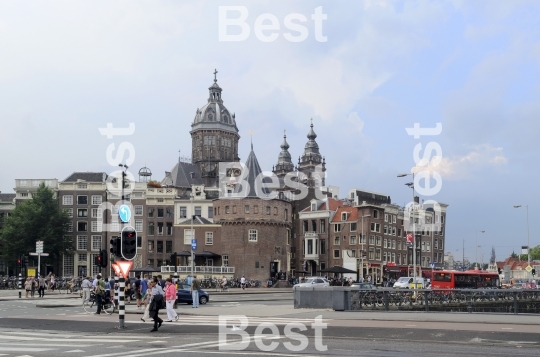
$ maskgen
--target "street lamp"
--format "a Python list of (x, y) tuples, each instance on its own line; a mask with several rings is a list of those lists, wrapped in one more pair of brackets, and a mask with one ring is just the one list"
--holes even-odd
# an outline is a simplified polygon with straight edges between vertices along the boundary
[[(528, 260), (528, 266), (530, 266), (531, 257), (530, 254), (530, 242), (529, 231), (528, 212), (528, 205), (523, 206), (526, 208), (527, 226), (527, 240), (528, 244), (527, 248)], [(514, 208), (518, 208), (522, 207), (522, 205), (514, 205)]]
[(191, 274), (192, 278), (195, 274), (194, 269), (194, 256), (193, 243), (193, 239), (195, 239), (195, 235), (193, 226), (194, 222), (194, 204), (193, 200), (194, 196), (192, 191), (190, 194), (191, 206), (191, 236), (192, 240), (191, 259)]
[(361, 264), (361, 279), (363, 282), (364, 278), (363, 270), (364, 256), (364, 243), (366, 236), (365, 238), (364, 229), (364, 217), (371, 217), (371, 215), (364, 215), (361, 217), (362, 227), (362, 233), (361, 231), (362, 237), (361, 239), (362, 243)]
[(476, 231), (476, 257), (475, 261), (476, 259), (475, 265), (477, 271), (478, 269), (478, 240), (477, 236), (478, 238), (478, 233), (485, 233), (485, 230), (479, 230), (481, 231)]
[(414, 182), (414, 176), (415, 176), (414, 172), (410, 174), (400, 174), (396, 176), (399, 177), (405, 177), (411, 175), (413, 178), (413, 182), (408, 183), (404, 184), (412, 188), (412, 195), (413, 199), (412, 204), (411, 211), (413, 227), (412, 229), (413, 237), (413, 247), (412, 251), (413, 255), (413, 279), (415, 290), (416, 288), (416, 282), (417, 284), (416, 275), (416, 236), (414, 215), (414, 207), (416, 203), (415, 201)]

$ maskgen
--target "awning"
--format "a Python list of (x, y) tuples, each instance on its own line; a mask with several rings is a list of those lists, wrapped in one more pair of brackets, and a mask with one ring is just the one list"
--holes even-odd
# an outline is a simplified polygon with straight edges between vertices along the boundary
[(384, 270), (387, 272), (393, 273), (397, 273), (401, 272), (401, 269), (399, 267), (391, 266), (385, 266)]

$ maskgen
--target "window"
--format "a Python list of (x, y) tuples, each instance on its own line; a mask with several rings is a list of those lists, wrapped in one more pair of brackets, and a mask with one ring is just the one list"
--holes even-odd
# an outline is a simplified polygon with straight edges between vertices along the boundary
[(248, 240), (251, 241), (257, 241), (258, 239), (257, 234), (257, 230), (251, 229), (249, 231), (249, 236)]
[(278, 211), (277, 207), (274, 207), (274, 215), (278, 215)]
[(229, 259), (228, 255), (222, 255), (222, 262), (223, 266), (227, 267), (229, 263)]
[(440, 218), (441, 220), (441, 224), (444, 224), (444, 220), (445, 218), (442, 214)]
[(213, 243), (213, 232), (206, 232), (205, 237), (205, 244), (208, 245), (212, 245)]
[(441, 238), (440, 243), (440, 249), (443, 250), (443, 241)]
[(310, 231), (314, 232), (317, 232), (317, 225), (316, 220), (312, 220), (311, 222), (312, 230)]
[(194, 231), (190, 229), (184, 229), (184, 244), (187, 245), (191, 245), (192, 238), (193, 240), (194, 238)]
[(317, 209), (317, 205), (316, 203), (312, 203), (311, 206), (311, 211), (316, 211)]
[(392, 218), (392, 223), (394, 223), (395, 224), (397, 220), (395, 215), (393, 215)]
[(73, 205), (73, 196), (71, 195), (64, 195), (63, 198), (63, 205)]
[(320, 243), (320, 254), (326, 254), (325, 240), (321, 240)]
[(425, 249), (426, 243), (427, 242), (422, 242), (421, 250), (424, 251), (425, 251), (426, 247)]
[(66, 227), (67, 232), (73, 232), (73, 223), (71, 222), (70, 221), (67, 225), (67, 229)]
[(352, 258), (356, 257), (356, 250), (352, 250), (350, 251), (351, 253), (351, 257), (354, 257)]
[(100, 196), (92, 196), (92, 205), (100, 205), (102, 202), (102, 196), (98, 195)]
[(396, 236), (396, 227), (392, 227), (392, 235), (395, 236)]
[(155, 208), (148, 208), (148, 216), (149, 218), (153, 218), (154, 216), (154, 214)]
[(213, 207), (208, 207), (208, 210), (207, 213), (208, 211), (207, 215), (208, 213), (208, 218), (213, 218)]
[(68, 208), (70, 209), (65, 209), (65, 211), (66, 211), (69, 218), (73, 218), (73, 208)]
[[(170, 254), (171, 254), (173, 250), (172, 248), (173, 242), (171, 241), (166, 241), (166, 249), (165, 253)], [(176, 265), (175, 263), (174, 265)]]
[(385, 252), (383, 252), (383, 262), (387, 262), (387, 253)]
[(370, 245), (374, 245), (375, 243), (375, 237), (374, 235), (370, 235), (369, 239), (369, 243)]
[(339, 258), (340, 256), (340, 250), (336, 249), (335, 251), (334, 249), (334, 258)]
[(154, 267), (154, 259), (148, 259), (147, 262), (148, 266), (153, 267)]
[(143, 206), (141, 205), (135, 205), (134, 208), (134, 212), (135, 210), (134, 214), (137, 215), (143, 215)]
[(230, 206), (225, 206), (225, 213), (228, 214), (230, 213)]
[(73, 255), (64, 255), (63, 260), (64, 266), (63, 275), (66, 276), (74, 276), (74, 264)]
[(94, 232), (102, 232), (102, 222), (98, 221), (92, 221), (91, 224), (91, 231)]
[(171, 236), (173, 233), (173, 226), (171, 222), (167, 222), (169, 223), (166, 223), (166, 235)]
[(435, 215), (435, 223), (439, 223), (439, 215), (437, 215), (439, 214)]
[(434, 241), (434, 249), (438, 249), (438, 241), (436, 238)]
[(365, 234), (361, 234), (360, 237), (360, 244), (366, 244), (366, 236)]
[[(216, 144), (215, 137), (216, 136), (204, 136), (203, 142), (204, 144), (204, 146), (214, 146)], [(210, 116), (209, 118), (211, 118)]]
[(168, 218), (173, 218), (173, 209), (171, 208), (166, 208), (166, 212), (165, 217)]
[(337, 237), (335, 237), (334, 240), (334, 245), (338, 245), (340, 244), (340, 240), (339, 236)]
[(153, 253), (154, 251), (154, 242), (153, 240), (149, 240), (148, 243), (148, 251), (149, 253)]
[(157, 235), (163, 235), (163, 222), (158, 222), (157, 225), (158, 229), (157, 230)]
[(392, 240), (392, 249), (396, 249), (396, 240)]
[(291, 236), (290, 229), (287, 229), (287, 245), (290, 245), (291, 243)]
[(91, 213), (92, 211), (92, 218), (102, 218), (102, 210), (99, 208), (92, 208)]
[(102, 237), (100, 236), (92, 236), (92, 245), (91, 250), (93, 251), (97, 251), (101, 250), (102, 244)]
[(163, 253), (163, 241), (159, 240), (157, 242), (157, 253)]
[(77, 236), (77, 250), (87, 250), (87, 236)]
[(384, 216), (384, 222), (388, 222), (388, 214), (385, 213)]
[(353, 232), (357, 230), (357, 223), (355, 222), (353, 223), (351, 223), (350, 226), (350, 231)]
[(376, 249), (375, 254), (375, 260), (381, 260), (381, 249)]
[(369, 248), (369, 254), (368, 259), (370, 260), (374, 260), (374, 256), (375, 256), (374, 252), (374, 248)]
[(157, 198), (157, 202), (159, 203), (163, 203), (164, 201), (164, 199), (162, 198)]
[(158, 208), (157, 211), (157, 217), (159, 218), (163, 218), (164, 216), (164, 209), (162, 208)]
[(387, 225), (384, 225), (384, 234), (387, 234), (388, 229)]
[(135, 220), (135, 230), (138, 232), (142, 232), (143, 228), (143, 220)]
[(307, 220), (303, 221), (303, 231), (304, 233), (308, 231), (309, 227), (309, 224)]
[(155, 223), (153, 222), (149, 222), (148, 225), (148, 235), (154, 235), (155, 233)]
[(78, 184), (77, 187), (79, 189), (88, 189), (88, 186), (85, 182), (84, 184), (82, 183), (80, 184)]
[(378, 223), (373, 223), (372, 221), (371, 226), (371, 231), (374, 232), (380, 232), (380, 224)]
[(396, 254), (394, 253), (392, 253), (392, 260), (391, 260), (394, 264), (396, 259)]
[(387, 243), (387, 239), (384, 239), (383, 243), (383, 247), (386, 248), (388, 248)]
[(141, 235), (137, 235), (137, 246), (138, 248), (142, 248), (142, 237)]
[(351, 245), (356, 244), (356, 236), (350, 236), (350, 243)]
[(325, 224), (325, 220), (320, 220), (320, 233), (326, 233)]
[(426, 251), (429, 252), (431, 251), (431, 247), (430, 242), (426, 242)]
[(401, 228), (398, 228), (397, 232), (397, 236), (400, 237), (401, 237)]
[(379, 214), (378, 210), (374, 210), (373, 213), (373, 218), (377, 219), (378, 217), (378, 212)]
[(88, 204), (88, 196), (77, 196), (77, 204), (82, 205), (84, 205)]
[[(284, 219), (285, 221), (288, 220), (288, 209), (285, 209), (284, 212)], [(257, 211), (256, 213), (258, 213)]]
[(87, 253), (79, 253), (78, 256), (78, 262), (86, 262), (87, 260)]
[(377, 243), (375, 243), (377, 246), (381, 246), (382, 239), (381, 236), (376, 236), (375, 242)]
[(348, 213), (345, 212), (341, 214), (341, 219), (342, 221), (346, 221), (348, 216)]
[(266, 206), (266, 214), (269, 215), (270, 215), (270, 206)]
[(77, 222), (77, 231), (84, 232), (88, 231), (87, 230), (87, 222)]
[(244, 211), (245, 213), (249, 213), (250, 211), (250, 206), (249, 205), (245, 205)]
[(179, 217), (182, 218), (187, 218), (187, 208), (186, 206), (182, 206), (181, 205), (179, 213), (180, 211), (180, 213)]
[(77, 217), (86, 217), (88, 216), (87, 212), (89, 211), (86, 209), (77, 209)]
[(401, 241), (398, 241), (397, 244), (397, 249), (400, 250), (401, 250)]
[(341, 230), (341, 225), (339, 224), (334, 224), (334, 232), (340, 232)]
[(197, 216), (201, 216), (202, 214), (202, 210), (201, 206), (195, 206), (195, 213), (193, 213)]
[(23, 197), (28, 197), (28, 193), (20, 193), (20, 196)]
[(22, 187), (26, 187), (27, 185), (27, 181), (25, 180), (20, 180), (20, 186)]

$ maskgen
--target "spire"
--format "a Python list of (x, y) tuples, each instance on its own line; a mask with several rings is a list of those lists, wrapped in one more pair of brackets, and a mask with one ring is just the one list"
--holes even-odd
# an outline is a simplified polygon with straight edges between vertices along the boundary
[(310, 130), (308, 133), (307, 138), (309, 139), (305, 146), (304, 155), (302, 156), (310, 156), (310, 154), (320, 156), (319, 149), (318, 145), (315, 140), (317, 136), (313, 129), (313, 123), (311, 118)]
[(216, 70), (213, 72), (214, 76), (214, 82), (209, 88), (209, 97), (208, 102), (217, 102), (222, 103), (221, 94), (222, 90), (217, 83), (217, 75), (218, 71)]
[(261, 175), (262, 171), (259, 164), (255, 154), (253, 150), (253, 143), (251, 143), (251, 151), (246, 161), (246, 169), (248, 170), (247, 181), (249, 185), (249, 191), (245, 197), (258, 197), (257, 192), (260, 191), (260, 187), (257, 191), (256, 187), (261, 184), (256, 182), (256, 178)]
[(214, 83), (217, 83), (217, 76), (216, 76), (218, 72), (217, 69), (215, 69), (214, 74)]

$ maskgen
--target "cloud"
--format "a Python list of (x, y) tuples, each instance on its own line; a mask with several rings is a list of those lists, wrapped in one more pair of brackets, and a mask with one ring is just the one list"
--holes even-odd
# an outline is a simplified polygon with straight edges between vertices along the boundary
[(411, 172), (417, 173), (426, 170), (440, 174), (443, 179), (458, 180), (467, 179), (484, 170), (497, 169), (503, 167), (508, 164), (508, 159), (503, 152), (503, 147), (494, 147), (489, 144), (483, 144), (472, 148), (469, 152), (464, 155), (447, 157), (435, 156), (427, 163), (421, 160), (421, 162), (412, 168)]
[(350, 113), (347, 119), (348, 123), (354, 128), (355, 128), (358, 133), (353, 133), (355, 134), (361, 133), (362, 135), (362, 131), (364, 127), (364, 121), (359, 117), (357, 112), (353, 112), (351, 113)]

